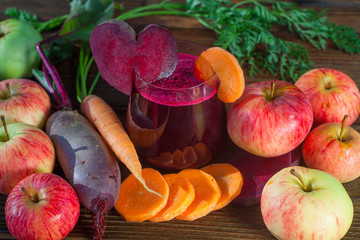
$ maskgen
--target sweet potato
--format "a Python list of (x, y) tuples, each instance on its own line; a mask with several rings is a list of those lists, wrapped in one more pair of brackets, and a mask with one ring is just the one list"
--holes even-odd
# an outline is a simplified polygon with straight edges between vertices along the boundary
[(102, 138), (91, 124), (81, 115), (77, 111), (64, 110), (60, 110), (51, 115), (46, 124), (46, 131), (53, 143), (55, 148), (56, 156), (64, 172), (66, 177), (76, 192), (82, 205), (93, 214), (94, 222), (93, 228), (94, 232), (94, 239), (100, 239), (105, 229), (105, 221), (104, 216), (114, 205), (117, 200), (120, 186), (120, 171), (119, 166), (112, 152)]

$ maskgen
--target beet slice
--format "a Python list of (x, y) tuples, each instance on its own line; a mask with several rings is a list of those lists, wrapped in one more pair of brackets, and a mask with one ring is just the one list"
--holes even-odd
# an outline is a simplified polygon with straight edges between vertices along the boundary
[(135, 60), (134, 55), (137, 43), (135, 37), (135, 32), (126, 22), (114, 20), (110, 20), (103, 23), (94, 28), (90, 37), (90, 44), (93, 56), (102, 77), (112, 86), (124, 93), (129, 95), (131, 91), (131, 87), (133, 75), (132, 71)]
[(134, 76), (133, 71), (135, 66), (138, 73), (145, 81), (150, 82), (159, 77), (161, 78), (170, 76), (176, 67), (177, 61), (177, 49), (176, 42), (172, 34), (166, 29), (151, 23), (141, 31), (138, 36), (138, 41), (135, 37), (135, 32), (126, 22), (118, 20), (111, 19), (95, 27), (90, 37), (90, 44), (93, 55), (101, 75), (109, 84), (125, 94), (130, 95)]
[(137, 40), (138, 44), (137, 49), (136, 64), (136, 68), (142, 79), (147, 82), (151, 82), (158, 78), (165, 78), (171, 75), (174, 71), (176, 67), (178, 54), (176, 42), (172, 34), (166, 29), (154, 24), (150, 24), (142, 31), (138, 34), (138, 38)]

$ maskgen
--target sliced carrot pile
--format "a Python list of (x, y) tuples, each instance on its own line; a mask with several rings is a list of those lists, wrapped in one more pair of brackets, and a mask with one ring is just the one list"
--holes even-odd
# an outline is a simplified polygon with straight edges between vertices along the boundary
[(186, 169), (179, 172), (178, 174), (188, 179), (193, 186), (195, 190), (195, 197), (193, 201), (190, 205), (185, 212), (176, 217), (175, 219), (192, 221), (206, 215), (213, 210), (221, 195), (221, 191), (215, 179), (210, 175), (203, 171), (199, 169)]
[(142, 222), (154, 217), (157, 214), (166, 206), (169, 194), (169, 187), (164, 178), (159, 172), (153, 169), (149, 168), (144, 168), (142, 171), (142, 177), (145, 181), (147, 186), (164, 197), (161, 197), (145, 189), (142, 183), (132, 174), (127, 177), (122, 183), (120, 189), (118, 198), (115, 204), (115, 208), (117, 212), (123, 216), (127, 221), (131, 221)]
[(135, 148), (118, 117), (111, 107), (101, 98), (94, 95), (90, 95), (83, 99), (81, 106), (81, 111), (87, 118), (96, 128), (119, 160), (126, 165), (126, 166), (130, 171), (144, 186), (148, 191), (158, 194), (157, 192), (153, 192), (150, 188), (147, 187), (144, 180), (141, 175), (142, 167), (140, 162)]
[(201, 167), (210, 161), (212, 156), (210, 151), (204, 143), (200, 142), (193, 146), (188, 146), (182, 151), (176, 149), (173, 153), (167, 152), (163, 152), (158, 156), (151, 158), (146, 159), (151, 163), (155, 165), (166, 166), (170, 168), (176, 169), (195, 168)]
[(192, 221), (204, 216), (213, 211), (224, 207), (240, 194), (243, 183), (243, 178), (239, 170), (231, 165), (226, 163), (217, 163), (206, 166), (201, 169), (186, 169), (181, 171), (177, 174), (166, 174), (163, 176), (156, 170), (149, 168), (143, 169), (142, 176), (148, 186), (153, 190), (166, 197), (164, 198), (160, 197), (146, 190), (142, 184), (137, 180), (133, 174), (124, 180), (120, 188), (119, 196), (114, 208), (128, 221), (134, 221), (141, 222), (147, 220), (154, 222), (168, 221), (174, 218), (181, 220)]
[(180, 175), (176, 174), (166, 174), (163, 176), (169, 187), (169, 195), (167, 203), (165, 207), (154, 217), (149, 219), (150, 221), (155, 222), (167, 221), (172, 219), (181, 214), (185, 211), (195, 198), (195, 191), (193, 186), (190, 181)]
[(245, 87), (245, 83), (243, 71), (235, 57), (229, 52), (219, 47), (211, 47), (204, 51), (200, 55), (195, 62), (194, 70), (194, 74), (197, 78), (205, 81), (209, 79), (215, 72), (220, 81), (220, 85), (218, 91), (218, 98), (222, 101), (226, 103), (231, 103), (238, 99), (242, 94)]
[(216, 210), (224, 207), (227, 205), (240, 194), (243, 183), (243, 179), (242, 175), (239, 170), (230, 164), (226, 163), (218, 163), (214, 164), (211, 164), (200, 169), (214, 177), (218, 184), (220, 188), (221, 192), (221, 196), (216, 205), (214, 210)]

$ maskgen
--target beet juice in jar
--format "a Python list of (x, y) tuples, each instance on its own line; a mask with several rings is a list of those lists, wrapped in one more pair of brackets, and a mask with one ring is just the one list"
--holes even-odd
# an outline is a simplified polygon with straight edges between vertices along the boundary
[(193, 66), (197, 57), (205, 48), (195, 43), (188, 41), (178, 41), (178, 61), (176, 69), (170, 77), (157, 79), (149, 83), (145, 82), (135, 68), (135, 81), (129, 101), (129, 105), (126, 118), (126, 129), (135, 146), (141, 160), (145, 160), (158, 168), (167, 169), (179, 169), (200, 167), (211, 161), (213, 154), (221, 147), (226, 129), (226, 112), (223, 104), (217, 97), (218, 78), (215, 73), (211, 78), (204, 81), (196, 79), (193, 74)]

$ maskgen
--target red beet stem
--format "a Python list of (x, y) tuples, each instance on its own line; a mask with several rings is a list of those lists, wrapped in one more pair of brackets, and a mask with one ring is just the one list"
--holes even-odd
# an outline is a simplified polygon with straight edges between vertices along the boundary
[(105, 219), (107, 215), (107, 207), (108, 203), (107, 199), (100, 199), (96, 204), (93, 209), (93, 239), (96, 240), (101, 240), (106, 228), (106, 219)]
[[(51, 96), (52, 95), (53, 95), (58, 104), (58, 109), (61, 109), (65, 107), (70, 108), (72, 107), (70, 100), (62, 83), (62, 81), (55, 67), (55, 66), (52, 65), (50, 61), (46, 56), (42, 48), (43, 44), (51, 42), (61, 37), (57, 35), (53, 35), (53, 36), (45, 40), (41, 41), (36, 44), (36, 47), (43, 62), (43, 67), (44, 77), (46, 78), (47, 84), (48, 86), (44, 88), (46, 89), (50, 89)], [(56, 92), (51, 83), (50, 77), (51, 77), (55, 84), (57, 92)]]

